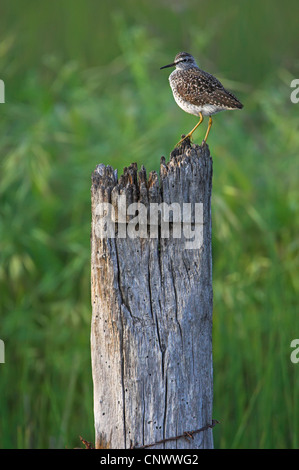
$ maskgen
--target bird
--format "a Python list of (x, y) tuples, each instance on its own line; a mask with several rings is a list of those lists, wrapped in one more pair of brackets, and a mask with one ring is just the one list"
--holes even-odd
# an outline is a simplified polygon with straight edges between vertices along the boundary
[(193, 129), (178, 142), (176, 146), (178, 146), (187, 138), (191, 139), (193, 133), (202, 122), (205, 116), (209, 116), (209, 121), (207, 130), (203, 142), (206, 143), (212, 124), (212, 115), (225, 110), (243, 109), (243, 105), (230, 91), (226, 90), (219, 80), (211, 74), (200, 69), (192, 55), (186, 52), (180, 52), (176, 55), (173, 63), (160, 67), (160, 70), (175, 66), (175, 70), (170, 74), (169, 79), (170, 86), (175, 100), (179, 107), (188, 113), (199, 117), (199, 121)]

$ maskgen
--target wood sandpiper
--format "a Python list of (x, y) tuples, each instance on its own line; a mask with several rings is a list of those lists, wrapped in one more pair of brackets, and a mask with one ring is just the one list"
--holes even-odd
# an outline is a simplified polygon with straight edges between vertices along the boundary
[(202, 122), (204, 116), (209, 116), (209, 122), (206, 134), (204, 140), (206, 143), (212, 124), (212, 120), (211, 115), (224, 110), (243, 109), (242, 103), (230, 92), (224, 88), (220, 81), (210, 74), (200, 69), (192, 55), (186, 52), (181, 52), (176, 55), (173, 63), (164, 66), (159, 69), (162, 69), (175, 66), (175, 70), (170, 74), (169, 79), (174, 98), (177, 104), (187, 113), (199, 116), (199, 121), (195, 127), (178, 142), (177, 146), (181, 144), (186, 138), (191, 138), (193, 133)]

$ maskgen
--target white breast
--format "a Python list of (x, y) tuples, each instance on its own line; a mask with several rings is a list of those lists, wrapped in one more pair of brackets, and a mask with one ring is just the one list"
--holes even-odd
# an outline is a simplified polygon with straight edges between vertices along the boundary
[(172, 91), (175, 100), (178, 106), (186, 112), (193, 115), (199, 116), (200, 111), (203, 116), (209, 116), (224, 110), (223, 108), (216, 105), (210, 104), (206, 104), (201, 106), (192, 104), (182, 98), (180, 94), (177, 92), (175, 76), (175, 70), (169, 77), (169, 81)]

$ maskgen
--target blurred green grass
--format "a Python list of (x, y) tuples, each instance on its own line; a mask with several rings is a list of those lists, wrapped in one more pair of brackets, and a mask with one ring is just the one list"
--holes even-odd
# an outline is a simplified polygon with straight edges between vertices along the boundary
[[(6, 104), (1, 106), (2, 118), (0, 146), (0, 336), (6, 344), (6, 364), (0, 366), (0, 448), (74, 447), (80, 445), (78, 435), (94, 441), (92, 391), (89, 343), (90, 321), (90, 176), (97, 163), (109, 164), (119, 170), (135, 161), (157, 171), (161, 154), (167, 157), (180, 135), (195, 126), (194, 118), (183, 113), (174, 103), (165, 73), (158, 68), (169, 62), (178, 50), (188, 50), (200, 59), (200, 65), (218, 76), (246, 105), (241, 112), (221, 114), (215, 117), (209, 143), (214, 162), (213, 198), (214, 358), (214, 418), (222, 422), (214, 429), (215, 448), (298, 448), (299, 396), (298, 367), (290, 362), (290, 341), (298, 336), (299, 242), (298, 152), (299, 148), (298, 109), (290, 100), (290, 81), (298, 75), (296, 1), (285, 8), (278, 2), (228, 2), (226, 8), (219, 2), (155, 2), (149, 6), (145, 1), (116, 2), (112, 12), (108, 3), (77, 1), (74, 9), (68, 0), (38, 9), (36, 0), (27, 2), (26, 14), (19, 14), (20, 1), (2, 3), (4, 13), (0, 28), (0, 64), (6, 87)], [(200, 143), (204, 132), (200, 127), (193, 138)]]

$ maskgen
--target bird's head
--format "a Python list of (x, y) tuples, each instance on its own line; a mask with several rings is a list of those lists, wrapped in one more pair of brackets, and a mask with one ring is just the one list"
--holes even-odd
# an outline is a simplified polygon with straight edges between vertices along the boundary
[(196, 61), (192, 55), (186, 52), (181, 52), (176, 55), (173, 63), (164, 66), (159, 69), (162, 69), (175, 66), (177, 68), (175, 69), (180, 69), (182, 70), (187, 69), (191, 67), (197, 67)]

